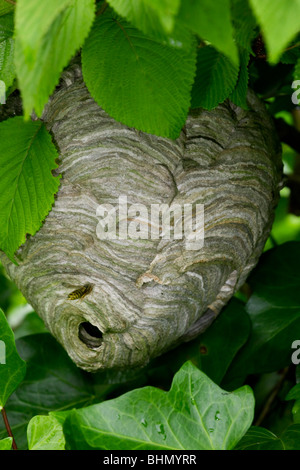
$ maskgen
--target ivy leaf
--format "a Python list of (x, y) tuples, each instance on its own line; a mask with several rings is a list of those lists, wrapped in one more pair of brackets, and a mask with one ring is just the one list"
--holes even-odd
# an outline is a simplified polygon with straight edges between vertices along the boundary
[(199, 1), (191, 0), (182, 1), (178, 16), (179, 21), (189, 28), (202, 39), (208, 41), (219, 51), (225, 54), (234, 64), (238, 65), (238, 54), (237, 47), (233, 38), (233, 28), (231, 23), (230, 0), (220, 0), (217, 2), (209, 0), (203, 0)]
[(235, 450), (284, 450), (284, 446), (282, 441), (274, 434), (267, 429), (256, 426), (252, 426), (243, 437), (240, 441), (235, 448)]
[(55, 160), (58, 154), (49, 134), (41, 121), (25, 122), (22, 117), (15, 117), (2, 122), (0, 126), (0, 169), (2, 177), (0, 183), (0, 224), (1, 228), (0, 239), (0, 247), (13, 261), (13, 256), (18, 247), (26, 241), (26, 234), (34, 235), (49, 212), (54, 201), (54, 194), (58, 191), (59, 177), (53, 177), (51, 171), (57, 167)]
[[(26, 449), (26, 428), (31, 418), (36, 415), (45, 415), (49, 412), (57, 410), (66, 410), (92, 403), (95, 394), (91, 375), (85, 373), (75, 366), (65, 351), (49, 333), (29, 335), (16, 341), (20, 356), (27, 362), (27, 372), (24, 380), (8, 400), (5, 408), (12, 431), (19, 448)], [(7, 433), (0, 419), (0, 437), (4, 437)], [(4, 367), (0, 363), (0, 368)]]
[(197, 66), (197, 71), (192, 93), (192, 100), (191, 107), (194, 108), (201, 107), (209, 110), (214, 108), (225, 100), (233, 90), (236, 84), (238, 78), (239, 70), (238, 66), (232, 64), (232, 62), (223, 54), (219, 52), (214, 48), (209, 46), (198, 49)]
[(0, 410), (4, 407), (8, 398), (17, 388), (23, 379), (26, 371), (26, 364), (20, 357), (17, 352), (13, 333), (2, 310), (0, 308)]
[(37, 115), (41, 116), (44, 106), (59, 80), (60, 75), (63, 69), (83, 43), (88, 34), (94, 18), (95, 4), (93, 0), (57, 0), (49, 2), (41, 2), (37, 0), (21, 0), (17, 2), (16, 21), (16, 38), (15, 61), (17, 74), (23, 100), (24, 114), (27, 119), (34, 108)]
[(282, 2), (282, 0), (250, 0), (250, 3), (260, 25), (261, 25), (263, 34), (269, 54), (269, 59), (271, 63), (276, 63), (285, 48), (300, 30), (300, 0), (291, 0), (288, 2)]
[(7, 437), (7, 438), (0, 440), (0, 450), (11, 450), (12, 444), (12, 439), (11, 437)]
[[(220, 383), (228, 368), (233, 359), (239, 350), (246, 342), (250, 333), (251, 323), (248, 315), (245, 310), (244, 305), (239, 299), (232, 298), (209, 328), (192, 341), (184, 343), (175, 349), (166, 353), (161, 357), (154, 359), (148, 369), (154, 377), (162, 377), (158, 379), (168, 386), (170, 380), (178, 370), (186, 361), (190, 360), (216, 384)], [(239, 325), (238, 332), (235, 326)]]
[(203, 373), (188, 361), (175, 376), (170, 391), (166, 392), (152, 387), (147, 387), (131, 391), (115, 399), (82, 409), (71, 411), (64, 424), (64, 431), (68, 448), (75, 449), (146, 450), (153, 449), (167, 450), (184, 449), (232, 449), (242, 437), (251, 424), (253, 417), (254, 401), (251, 389), (246, 386), (232, 393), (225, 392), (216, 385)]
[(246, 306), (252, 325), (252, 332), (248, 341), (238, 354), (229, 369), (226, 377), (225, 386), (229, 379), (234, 381), (232, 386), (236, 386), (235, 379), (241, 378), (238, 383), (245, 378), (247, 374), (260, 373), (276, 371), (289, 365), (291, 361), (292, 349), (292, 344), (300, 330), (300, 293), (298, 287), (300, 283), (299, 263), (300, 255), (300, 242), (288, 242), (268, 251), (263, 254), (257, 267), (252, 273), (248, 280), (253, 292)]
[(29, 450), (65, 450), (65, 441), (62, 424), (50, 413), (49, 416), (43, 416), (39, 415), (32, 418), (28, 425), (27, 431), (28, 447)]

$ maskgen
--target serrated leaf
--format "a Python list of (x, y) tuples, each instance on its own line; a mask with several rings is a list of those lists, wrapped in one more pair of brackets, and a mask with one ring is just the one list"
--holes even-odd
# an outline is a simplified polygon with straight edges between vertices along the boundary
[(0, 440), (0, 450), (11, 450), (12, 444), (12, 439), (11, 437), (7, 437), (7, 438)]
[(252, 273), (248, 281), (253, 292), (246, 306), (252, 325), (252, 332), (247, 343), (241, 350), (232, 364), (227, 375), (227, 380), (237, 378), (244, 379), (247, 374), (262, 373), (276, 371), (291, 364), (292, 346), (293, 341), (298, 338), (300, 330), (300, 292), (298, 288), (300, 284), (299, 264), (300, 254), (300, 242), (288, 242), (268, 251), (263, 254), (257, 267)]
[[(81, 47), (88, 34), (94, 18), (94, 11), (95, 5), (93, 0), (67, 0), (42, 3), (36, 0), (22, 0), (18, 3), (16, 17), (16, 42), (15, 59), (16, 69), (23, 100), (24, 114), (28, 118), (33, 109), (40, 116), (47, 101), (58, 82), (61, 73), (77, 50)], [(24, 19), (29, 20), (25, 25)], [(56, 9), (56, 5), (61, 5)]]
[(13, 11), (14, 9), (14, 5), (9, 3), (8, 2), (4, 0), (0, 0), (0, 16), (5, 15)]
[(256, 35), (255, 30), (256, 24), (256, 20), (249, 5), (248, 0), (231, 0), (232, 14), (232, 20), (234, 28), (234, 37), (237, 44), (250, 53), (252, 50), (251, 44)]
[(201, 107), (207, 109), (213, 109), (227, 98), (234, 88), (238, 78), (239, 68), (231, 62), (228, 58), (211, 46), (207, 46), (202, 48), (198, 49), (197, 66), (197, 71), (195, 80), (192, 91), (192, 100), (191, 107), (194, 108)]
[(91, 94), (100, 106), (116, 120), (145, 132), (171, 138), (177, 138), (186, 119), (190, 102), (190, 92), (193, 80), (195, 68), (195, 55), (194, 48), (188, 52), (163, 45), (148, 37), (123, 20), (108, 14), (97, 18), (90, 35), (83, 48), (82, 57), (84, 79)]
[(23, 379), (26, 371), (26, 364), (20, 357), (16, 349), (13, 332), (8, 324), (5, 315), (0, 308), (0, 410), (4, 407), (8, 398), (17, 388)]
[(230, 95), (229, 98), (233, 103), (245, 109), (248, 109), (247, 101), (248, 81), (249, 77), (248, 70), (248, 66), (250, 54), (245, 49), (240, 55), (240, 67), (238, 79), (237, 83), (234, 89)]
[(4, 82), (6, 90), (12, 85), (15, 78), (14, 54), (14, 39), (7, 39), (7, 40), (0, 42), (0, 80)]
[(180, 5), (180, 0), (108, 0), (108, 2), (115, 11), (121, 16), (125, 18), (136, 27), (146, 34), (152, 34), (159, 35), (164, 31), (166, 35), (162, 34), (162, 38), (171, 33), (174, 27), (175, 18), (178, 12)]
[(14, 22), (13, 15), (11, 14), (7, 14), (7, 15), (0, 17), (0, 43), (5, 40), (9, 38), (12, 38), (14, 30)]
[(53, 416), (51, 414), (48, 416), (36, 416), (31, 419), (28, 425), (27, 431), (28, 447), (29, 450), (64, 450), (65, 446), (65, 441), (62, 424)]
[(203, 0), (199, 1), (191, 0), (185, 0), (181, 2), (181, 7), (178, 14), (178, 20), (188, 27), (202, 39), (210, 42), (217, 49), (231, 59), (232, 62), (238, 65), (238, 53), (236, 45), (233, 38), (233, 28), (231, 23), (230, 0), (220, 0), (217, 2), (209, 0)]
[(300, 30), (300, 0), (291, 0), (287, 2), (283, 2), (282, 0), (250, 0), (250, 3), (259, 23), (262, 27), (262, 31), (266, 44), (270, 62), (275, 63), (277, 62), (284, 49)]
[(147, 387), (132, 391), (112, 400), (79, 410), (71, 411), (64, 424), (64, 431), (68, 448), (77, 449), (142, 450), (157, 449), (163, 450), (188, 449), (196, 450), (201, 449), (230, 449), (234, 447), (249, 427), (253, 418), (254, 401), (252, 392), (249, 387), (244, 387), (232, 393), (226, 393), (215, 384), (203, 373), (188, 361), (175, 376), (170, 391), (166, 392), (152, 387)]
[[(5, 85), (5, 90), (0, 90), (3, 92), (7, 91), (12, 84), (15, 77), (14, 54), (14, 40), (12, 39), (14, 30), (14, 23), (12, 14), (8, 14), (0, 17), (0, 79)], [(0, 104), (1, 102), (1, 95), (0, 97)]]
[(49, 134), (41, 121), (29, 122), (24, 122), (22, 117), (16, 117), (0, 123), (0, 171), (2, 177), (0, 183), (0, 248), (12, 259), (15, 252), (26, 239), (26, 234), (34, 235), (49, 212), (54, 201), (54, 194), (58, 191), (59, 177), (53, 177), (51, 171), (57, 167), (55, 160), (58, 154)]

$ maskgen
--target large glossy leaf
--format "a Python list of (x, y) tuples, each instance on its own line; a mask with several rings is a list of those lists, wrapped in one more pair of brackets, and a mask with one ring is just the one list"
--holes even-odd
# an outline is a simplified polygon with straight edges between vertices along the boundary
[(118, 121), (146, 132), (172, 138), (177, 138), (186, 119), (190, 103), (190, 93), (194, 77), (196, 57), (195, 48), (191, 46), (188, 51), (164, 45), (148, 37), (125, 21), (109, 13), (98, 17), (84, 46), (82, 55), (84, 79), (91, 94), (100, 106)]
[(299, 339), (300, 327), (300, 293), (299, 289), (300, 281), (299, 263), (300, 255), (300, 242), (288, 242), (264, 253), (257, 267), (249, 278), (249, 282), (253, 292), (246, 306), (252, 323), (252, 332), (248, 341), (242, 349), (228, 371), (227, 380), (243, 379), (249, 374), (275, 371), (291, 364), (292, 346), (294, 340)]
[[(49, 333), (43, 333), (24, 337), (17, 341), (18, 350), (22, 358), (27, 361), (27, 373), (22, 383), (6, 403), (6, 411), (14, 436), (20, 448), (26, 448), (26, 428), (31, 418), (36, 415), (44, 415), (53, 410), (65, 410), (83, 406), (92, 402), (95, 396), (95, 391), (93, 386), (91, 374), (85, 373), (76, 367), (63, 349)], [(5, 437), (6, 432), (0, 419), (0, 438)]]
[(238, 444), (234, 450), (284, 450), (284, 445), (281, 439), (267, 429), (256, 426), (252, 426)]
[(50, 210), (54, 201), (54, 194), (58, 191), (59, 177), (52, 177), (52, 170), (57, 167), (55, 160), (58, 156), (57, 150), (52, 142), (51, 137), (41, 121), (24, 122), (22, 117), (16, 117), (0, 123), (0, 170), (1, 174), (0, 189), (0, 247), (12, 260), (15, 251), (26, 239), (26, 234), (34, 234), (40, 227), (42, 222)]
[(175, 376), (170, 391), (166, 392), (152, 387), (147, 387), (135, 390), (113, 400), (79, 410), (70, 412), (64, 424), (64, 431), (68, 448), (75, 449), (107, 449), (111, 450), (156, 449), (166, 450), (179, 449), (230, 449), (234, 447), (244, 434), (251, 424), (253, 417), (254, 401), (251, 389), (246, 386), (232, 393), (228, 393), (221, 389), (196, 367), (188, 361)]
[(26, 369), (26, 364), (20, 357), (16, 349), (13, 332), (8, 324), (5, 315), (0, 308), (0, 410), (4, 407), (8, 398), (16, 389), (20, 384), (24, 377)]
[(233, 298), (207, 330), (192, 341), (181, 345), (160, 357), (153, 360), (147, 369), (149, 374), (155, 378), (157, 384), (162, 384), (167, 387), (174, 375), (185, 362), (190, 360), (203, 372), (216, 383), (220, 383), (234, 357), (240, 349), (246, 342), (250, 334), (251, 326), (249, 317), (245, 310), (244, 305), (240, 300)]

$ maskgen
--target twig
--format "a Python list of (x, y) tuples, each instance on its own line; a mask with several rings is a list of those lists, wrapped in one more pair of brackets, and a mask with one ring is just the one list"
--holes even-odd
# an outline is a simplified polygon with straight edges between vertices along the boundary
[(7, 417), (6, 412), (4, 408), (2, 408), (1, 411), (3, 418), (6, 429), (9, 436), (10, 437), (12, 438), (12, 446), (14, 450), (17, 450), (17, 446), (12, 433), (9, 422)]
[(271, 407), (279, 392), (283, 384), (289, 370), (289, 366), (282, 370), (281, 377), (275, 386), (268, 398), (262, 410), (255, 423), (253, 424), (256, 426), (260, 426), (263, 421), (269, 412)]

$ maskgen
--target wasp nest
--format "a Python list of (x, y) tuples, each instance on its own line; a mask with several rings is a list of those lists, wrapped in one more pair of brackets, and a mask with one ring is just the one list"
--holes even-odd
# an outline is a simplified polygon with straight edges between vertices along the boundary
[[(17, 252), (18, 267), (1, 255), (9, 274), (50, 330), (79, 367), (91, 371), (108, 368), (123, 368), (145, 365), (149, 360), (183, 341), (191, 339), (208, 326), (237, 289), (242, 285), (261, 254), (272, 224), (281, 178), (280, 150), (271, 121), (264, 107), (253, 93), (249, 92), (247, 112), (227, 101), (212, 111), (198, 110), (190, 113), (179, 138), (174, 141), (140, 132), (115, 121), (94, 102), (83, 82), (80, 69), (76, 67), (65, 74), (61, 86), (57, 89), (46, 107), (42, 118), (53, 135), (61, 156), (59, 171), (62, 175), (61, 185), (52, 209), (38, 233), (29, 239)], [(100, 238), (97, 229), (99, 222), (98, 205), (116, 204), (120, 196), (127, 196), (127, 205), (138, 204), (148, 207), (152, 204), (204, 205), (204, 246), (189, 250), (185, 238)]]

